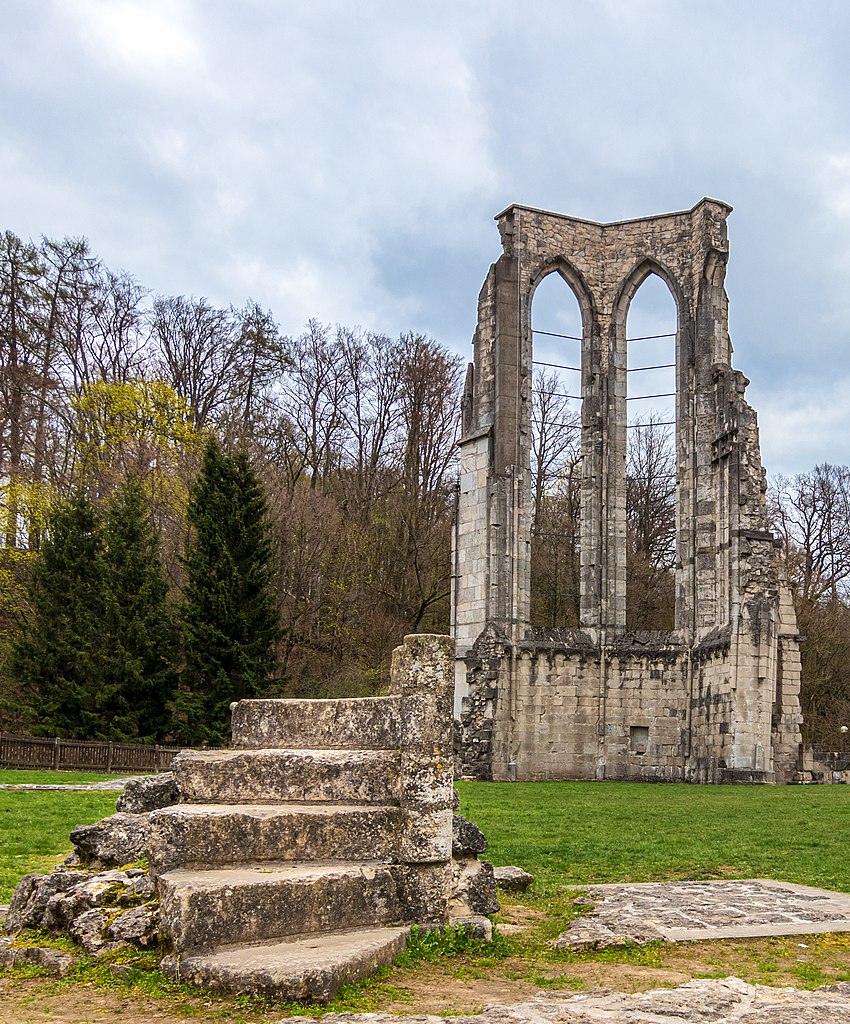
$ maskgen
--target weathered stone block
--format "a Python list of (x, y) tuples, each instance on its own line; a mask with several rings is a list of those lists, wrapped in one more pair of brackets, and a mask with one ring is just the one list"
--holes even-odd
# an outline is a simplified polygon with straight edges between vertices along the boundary
[(174, 759), (173, 772), (184, 801), (191, 803), (224, 803), (228, 804), (277, 802), (372, 803), (386, 804), (397, 803), (399, 798), (399, 751), (387, 750), (242, 750), (223, 751), (184, 751)]
[(75, 827), (71, 832), (70, 837), (78, 863), (89, 867), (106, 868), (126, 865), (138, 860), (145, 855), (148, 830), (148, 816), (144, 814), (117, 813), (92, 825)]
[(161, 916), (176, 951), (206, 950), (242, 942), (247, 935), (254, 941), (340, 931), (353, 928), (403, 924), (408, 918), (410, 902), (406, 890), (415, 889), (416, 877), (400, 867), (373, 862), (333, 864), (287, 864), (199, 871), (175, 870), (160, 876)]
[(170, 772), (152, 776), (132, 778), (127, 781), (123, 792), (117, 803), (116, 810), (120, 813), (140, 814), (175, 804), (179, 800), (180, 796), (173, 774)]
[(152, 868), (159, 874), (182, 865), (201, 868), (269, 861), (322, 860), (331, 852), (336, 859), (361, 861), (379, 858), (396, 859), (401, 814), (397, 807), (334, 805), (182, 805), (151, 812), (148, 852)]
[(383, 964), (391, 962), (404, 948), (408, 927), (367, 929), (352, 933), (324, 936), (320, 944), (312, 937), (259, 946), (243, 946), (204, 955), (165, 958), (162, 966), (165, 973), (180, 980), (215, 990), (253, 992), (274, 998), (312, 1002), (328, 1002), (343, 983), (361, 978)]
[(44, 915), (51, 898), (57, 894), (66, 892), (90, 879), (90, 873), (60, 866), (48, 875), (32, 874), (24, 876), (15, 889), (6, 915), (4, 929), (11, 934), (25, 928), (32, 929), (42, 927), (44, 923)]
[(459, 857), (471, 854), (477, 854), (485, 852), (488, 844), (483, 832), (474, 824), (459, 814), (453, 814), (452, 823), (452, 857)]
[(238, 703), (232, 715), (233, 744), (237, 747), (262, 748), (346, 749), (355, 750), (399, 748), (400, 740), (400, 713), (398, 696), (317, 700), (245, 700)]

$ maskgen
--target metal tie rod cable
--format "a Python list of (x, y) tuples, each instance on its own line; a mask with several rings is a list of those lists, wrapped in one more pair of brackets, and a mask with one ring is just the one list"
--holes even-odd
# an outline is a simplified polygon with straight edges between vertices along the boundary
[[(584, 338), (577, 336), (572, 336), (555, 332), (533, 329), (531, 333), (571, 340), (582, 341)], [(647, 336), (638, 336), (624, 339), (628, 342), (642, 340), (650, 340), (668, 338), (676, 338), (677, 332), (672, 333), (651, 335)]]
[(562, 392), (541, 390), (542, 389), (532, 389), (532, 393), (554, 397), (562, 397), (578, 401), (582, 400), (581, 396), (578, 396)]
[(532, 360), (533, 365), (538, 365), (565, 369), (578, 372), (581, 372), (581, 368), (572, 366), (566, 364), (562, 364), (537, 360)]
[(673, 333), (644, 336), (638, 336), (624, 339), (628, 342), (643, 340), (648, 340), (670, 338), (674, 338), (677, 336), (677, 332), (673, 332)]
[[(638, 396), (631, 396), (627, 397), (626, 401), (644, 400), (662, 397), (675, 397), (676, 391), (671, 393), (665, 393), (653, 394)], [(566, 397), (572, 397), (571, 395)]]
[(581, 337), (572, 336), (548, 331), (532, 329), (531, 333), (567, 339), (570, 340), (583, 341)]
[(627, 429), (632, 429), (641, 427), (645, 428), (650, 427), (669, 425), (675, 425), (675, 420), (670, 421), (655, 421), (651, 424), (636, 422), (627, 424)]
[[(533, 365), (546, 366), (554, 368), (564, 369), (576, 372), (582, 372), (580, 367), (548, 361), (538, 360), (532, 360)], [(639, 367), (633, 367), (626, 370), (629, 373), (670, 368), (675, 368), (676, 363), (660, 364)]]

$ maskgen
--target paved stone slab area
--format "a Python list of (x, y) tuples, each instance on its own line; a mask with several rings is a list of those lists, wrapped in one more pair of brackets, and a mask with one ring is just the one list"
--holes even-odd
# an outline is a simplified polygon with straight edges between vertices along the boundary
[(850, 931), (850, 895), (770, 880), (729, 880), (587, 886), (586, 903), (593, 908), (588, 914), (574, 921), (555, 943), (558, 948), (601, 947), (629, 942), (642, 943), (657, 940), (680, 941), (806, 934)]
[(145, 778), (147, 777), (133, 777), (108, 780), (95, 783), (62, 784), (8, 783), (0, 784), (0, 790), (45, 791), (123, 791), (127, 782), (137, 778)]
[[(839, 984), (812, 991), (754, 986), (735, 978), (720, 980), (698, 980), (676, 988), (633, 994), (613, 993), (551, 994), (514, 1005), (492, 1005), (478, 1015), (446, 1017), (421, 1015), (400, 1016), (384, 1013), (360, 1014), (330, 1014), (320, 1018), (323, 1024), (733, 1024), (846, 1024), (850, 1019), (850, 984)], [(307, 1018), (289, 1018), (284, 1024), (316, 1024)]]

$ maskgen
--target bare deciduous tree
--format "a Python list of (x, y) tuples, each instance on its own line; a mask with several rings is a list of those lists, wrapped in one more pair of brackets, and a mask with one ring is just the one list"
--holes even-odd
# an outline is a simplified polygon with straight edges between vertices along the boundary
[(579, 573), (581, 422), (580, 413), (565, 392), (565, 385), (556, 371), (540, 369), (534, 375), (531, 406), (532, 428), (531, 461), (532, 489), (532, 569), (531, 592), (532, 620), (535, 625), (550, 628), (576, 627), (579, 620)]
[(658, 416), (650, 414), (630, 428), (626, 473), (627, 567), (627, 626), (641, 630), (668, 630), (673, 628), (675, 607), (676, 523), (676, 461), (673, 429), (659, 422)]

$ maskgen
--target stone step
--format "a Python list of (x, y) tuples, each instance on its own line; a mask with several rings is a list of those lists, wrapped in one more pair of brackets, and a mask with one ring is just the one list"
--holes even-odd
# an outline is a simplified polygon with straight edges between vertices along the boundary
[(234, 748), (282, 748), (363, 750), (368, 749), (397, 749), (400, 744), (400, 697), (396, 695), (381, 697), (333, 699), (289, 699), (241, 700), (232, 713), (232, 734)]
[(203, 954), (166, 957), (161, 968), (171, 977), (210, 989), (229, 992), (262, 994), (277, 999), (310, 1002), (327, 1002), (334, 996), (341, 985), (365, 977), (382, 965), (390, 962), (403, 950), (409, 927), (363, 929), (259, 945), (240, 945)]
[(228, 804), (277, 802), (366, 803), (392, 804), (398, 802), (399, 753), (391, 750), (328, 750), (244, 749), (217, 751), (184, 751), (175, 758), (171, 769), (184, 801), (191, 803), (221, 803)]
[(413, 920), (418, 907), (415, 895), (407, 896), (412, 876), (407, 868), (378, 862), (332, 863), (270, 863), (200, 871), (177, 869), (166, 873), (158, 879), (162, 919), (177, 953), (208, 950), (217, 947), (365, 927), (400, 925)]
[(202, 869), (270, 861), (308, 861), (333, 859), (343, 861), (394, 860), (401, 824), (399, 807), (386, 805), (293, 804), (180, 804), (150, 812), (148, 854), (155, 875), (180, 866)]

